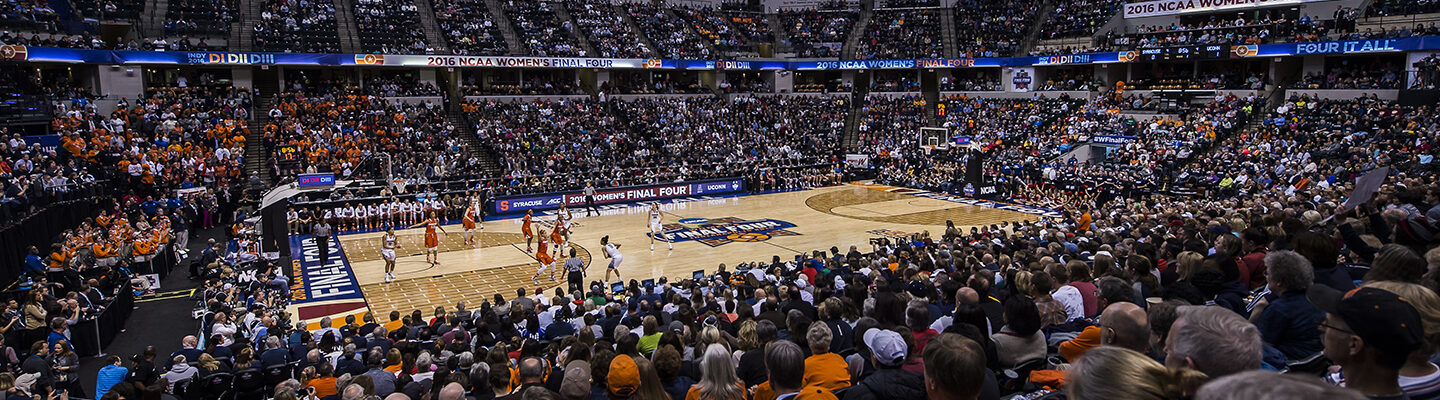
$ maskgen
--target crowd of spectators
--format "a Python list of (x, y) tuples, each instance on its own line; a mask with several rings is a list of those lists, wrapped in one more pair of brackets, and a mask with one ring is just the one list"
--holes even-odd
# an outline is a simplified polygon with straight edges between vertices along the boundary
[(583, 32), (595, 50), (602, 57), (627, 58), (642, 58), (652, 56), (652, 51), (638, 32), (627, 23), (617, 9), (617, 5), (607, 0), (578, 0), (567, 3), (567, 9), (572, 18)]
[[(834, 165), (848, 102), (842, 97), (741, 96), (728, 100), (711, 97), (637, 99), (632, 101), (562, 100), (538, 100), (525, 102), (477, 101), (464, 105), (483, 144), (500, 157), (507, 183), (496, 195), (578, 189), (593, 181), (597, 188), (729, 176), (736, 171), (759, 171), (769, 169), (788, 171)], [(774, 180), (774, 176), (756, 178)]]
[(500, 83), (492, 81), (489, 85), (483, 86), (478, 84), (472, 80), (460, 87), (465, 96), (516, 95), (574, 95), (583, 93), (574, 79), (568, 79), (540, 77), (528, 77), (522, 82), (512, 83), (508, 82)]
[(996, 91), (1001, 90), (1002, 86), (997, 78), (962, 79), (952, 76), (946, 76), (942, 75), (939, 81), (940, 91)]
[(40, 0), (11, 0), (0, 4), (0, 28), (8, 30), (12, 29), (24, 31), (45, 32), (58, 32), (60, 21), (58, 13), (50, 6), (48, 1)]
[(386, 54), (431, 54), (431, 49), (425, 42), (425, 35), (420, 27), (418, 9), (413, 1), (371, 0), (355, 0), (353, 8), (359, 43), (362, 51)]
[(575, 27), (567, 21), (562, 23), (556, 14), (551, 3), (545, 1), (505, 0), (505, 13), (510, 19), (515, 32), (519, 35), (522, 45), (526, 47), (528, 55), (544, 57), (564, 57), (583, 56), (584, 48), (576, 41), (572, 31)]
[(1183, 73), (1179, 76), (1163, 76), (1152, 78), (1132, 79), (1124, 82), (1124, 90), (1174, 90), (1179, 89), (1190, 90), (1241, 89), (1260, 90), (1264, 88), (1268, 81), (1264, 75), (1259, 73), (1243, 74), (1237, 71), (1223, 72), (1203, 73), (1198, 76), (1184, 76), (1189, 74)]
[[(388, 174), (394, 178), (420, 183), (435, 179), (473, 176), (479, 170), (478, 159), (468, 152), (462, 139), (455, 135), (455, 127), (446, 122), (445, 112), (440, 105), (428, 101), (419, 104), (388, 100), (381, 97), (335, 91), (330, 93), (303, 94), (286, 92), (276, 97), (268, 111), (269, 121), (264, 128), (267, 154), (272, 154), (271, 168), (275, 168), (276, 176), (289, 175), (298, 172), (334, 172), (338, 179), (385, 179)], [(293, 160), (278, 160), (282, 146), (298, 153)]]
[(940, 13), (945, 11), (937, 9), (912, 9), (890, 10), (875, 10), (871, 21), (857, 47), (855, 57), (861, 59), (937, 58), (941, 56), (943, 46), (940, 28)]
[(836, 9), (817, 8), (813, 9), (791, 9), (781, 10), (778, 14), (781, 24), (784, 28), (792, 46), (798, 57), (806, 58), (813, 57), (826, 58), (839, 56), (841, 47), (846, 40), (858, 16), (858, 11), (842, 6)]
[(1042, 28), (1041, 37), (1051, 39), (1086, 37), (1094, 34), (1116, 14), (1124, 3), (1117, 0), (1104, 0), (1093, 2), (1065, 2), (1057, 3), (1051, 14)]
[(341, 53), (335, 17), (336, 11), (332, 0), (266, 0), (259, 19), (254, 25), (253, 46), (256, 51), (325, 53)]
[(674, 13), (691, 26), (702, 39), (710, 42), (713, 47), (719, 51), (729, 53), (745, 52), (753, 53), (754, 51), (741, 31), (730, 24), (725, 14), (716, 9), (708, 7), (701, 8), (683, 7), (671, 8)]
[(658, 48), (662, 56), (671, 58), (684, 59), (707, 59), (715, 56), (703, 40), (688, 30), (687, 24), (682, 20), (671, 16), (666, 5), (647, 2), (628, 3), (624, 7), (630, 14), (632, 19), (640, 28), (643, 34), (649, 37)]
[(1418, 14), (1423, 14), (1440, 12), (1440, 5), (1432, 1), (1414, 0), (1379, 0), (1370, 4), (1367, 10), (1367, 15), (1371, 17), (1377, 17)]
[(1403, 87), (1403, 76), (1404, 72), (1398, 64), (1376, 59), (1357, 59), (1345, 59), (1341, 64), (1327, 66), (1325, 71), (1307, 73), (1291, 84), (1291, 88), (1304, 89), (1394, 89)]
[(860, 124), (857, 128), (859, 147), (863, 152), (883, 157), (894, 152), (904, 152), (918, 148), (919, 127), (929, 126), (921, 104), (924, 100), (918, 96), (909, 94), (900, 96), (866, 94), (861, 110)]
[(754, 44), (771, 44), (775, 42), (774, 32), (771, 31), (769, 16), (766, 14), (756, 12), (736, 11), (727, 11), (724, 15), (727, 20), (740, 31), (748, 41)]
[(228, 38), (235, 18), (236, 4), (234, 0), (178, 0), (168, 3), (164, 25), (164, 31), (167, 36), (188, 35), (209, 37)]
[(1033, 25), (1040, 5), (1032, 1), (1018, 0), (967, 0), (954, 5), (956, 37), (959, 54), (964, 57), (1007, 57), (1013, 55)]
[(32, 33), (28, 38), (22, 34), (5, 31), (0, 33), (0, 44), (33, 46), (87, 49), (99, 50), (110, 49), (108, 45), (98, 37), (86, 33), (78, 35), (47, 34), (42, 38), (40, 33)]
[(414, 74), (372, 74), (367, 77), (365, 94), (369, 96), (384, 97), (438, 96), (443, 96), (443, 91), (432, 82), (421, 82)]
[(1181, 176), (1181, 181), (1223, 195), (1272, 191), (1294, 191), (1308, 188), (1337, 190), (1361, 173), (1380, 166), (1392, 166), (1396, 172), (1416, 177), (1434, 173), (1434, 164), (1429, 161), (1435, 138), (1422, 127), (1434, 125), (1433, 107), (1402, 106), (1392, 101), (1381, 100), (1372, 95), (1349, 100), (1324, 100), (1312, 97), (1293, 96), (1273, 112), (1265, 116), (1259, 129), (1234, 136), (1223, 142), (1205, 163), (1191, 163)]
[[(1114, 399), (1259, 398), (1276, 391), (1342, 399), (1430, 393), (1425, 372), (1437, 332), (1423, 322), (1440, 320), (1436, 279), (1428, 269), (1440, 259), (1426, 216), (1439, 214), (1433, 168), (1421, 162), (1436, 136), (1412, 128), (1433, 122), (1425, 107), (1411, 108), (1377, 100), (1319, 101), (1295, 98), (1277, 111), (1272, 124), (1251, 135), (1233, 135), (1208, 154), (1221, 160), (1191, 165), (1218, 174), (1255, 174), (1224, 192), (1190, 198), (1149, 194), (1114, 203), (1058, 186), (1026, 186), (1019, 191), (1059, 208), (1053, 216), (963, 229), (948, 223), (943, 233), (878, 239), (866, 247), (805, 250), (793, 261), (759, 255), (691, 277), (658, 277), (652, 287), (634, 280), (613, 291), (601, 282), (487, 298), (473, 311), (464, 304), (438, 308), (428, 320), (420, 310), (391, 312), (385, 323), (370, 314), (340, 324), (324, 319), (316, 326), (268, 316), (269, 299), (250, 309), (213, 307), (257, 328), (231, 331), (231, 318), (215, 317), (216, 349), (200, 350), (191, 337), (180, 352), (204, 359), (235, 346), (251, 368), (299, 362), (300, 378), (276, 385), (282, 396), (300, 390), (354, 397), (370, 395), (443, 398), (524, 396), (674, 399), (701, 396), (734, 400), (802, 393), (823, 398), (994, 398), (1017, 393), (1026, 398)], [(585, 124), (603, 120), (606, 104), (512, 104), (507, 113), (534, 116), (533, 123), (562, 120)], [(996, 117), (1039, 112), (1019, 119), (1043, 128), (1064, 118), (1043, 116), (1074, 100), (1020, 99), (994, 104)], [(1398, 171), (1373, 199), (1355, 207), (1340, 206), (1355, 176), (1382, 165)], [(661, 115), (705, 114), (715, 109), (692, 103)], [(206, 360), (200, 374), (233, 371), (232, 364)], [(1230, 115), (1227, 98), (1196, 115)], [(1363, 163), (1344, 161), (1383, 149), (1390, 152)], [(949, 101), (989, 108), (989, 100), (957, 98)], [(608, 130), (590, 126), (563, 128), (574, 134)], [(646, 116), (656, 116), (653, 105), (633, 103)], [(1303, 374), (1328, 375), (1334, 386)], [(271, 356), (253, 357), (256, 344)], [(1333, 136), (1323, 126), (1350, 132)], [(1327, 187), (1323, 174), (1339, 175)]]
[(485, 0), (433, 0), (437, 26), (446, 37), (453, 53), (459, 55), (508, 55), (508, 45), (493, 15), (488, 9)]

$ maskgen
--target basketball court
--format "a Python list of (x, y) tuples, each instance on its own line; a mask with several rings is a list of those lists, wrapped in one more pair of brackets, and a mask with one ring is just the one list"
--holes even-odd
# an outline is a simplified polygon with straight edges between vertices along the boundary
[[(749, 196), (668, 200), (660, 203), (666, 230), (676, 241), (674, 251), (658, 240), (651, 252), (648, 231), (648, 205), (636, 204), (603, 207), (599, 215), (585, 216), (584, 209), (571, 209), (575, 218), (571, 245), (587, 265), (586, 282), (603, 280), (609, 260), (603, 256), (599, 240), (608, 234), (611, 242), (620, 244), (623, 261), (619, 270), (624, 280), (690, 276), (695, 270), (713, 271), (720, 263), (728, 266), (755, 261), (769, 262), (776, 254), (787, 260), (797, 254), (839, 247), (843, 253), (852, 245), (869, 252), (869, 239), (884, 236), (897, 238), (928, 231), (934, 238), (943, 234), (947, 219), (962, 228), (1038, 218), (1047, 211), (915, 190), (857, 183), (822, 188)], [(437, 305), (452, 310), (458, 301), (466, 301), (472, 310), (497, 293), (513, 299), (516, 288), (536, 289), (529, 279), (539, 266), (531, 253), (526, 253), (520, 218), (486, 221), (475, 245), (463, 244), (461, 225), (446, 225), (440, 235), (439, 266), (425, 262), (422, 228), (397, 231), (399, 242), (395, 282), (383, 283), (384, 262), (380, 254), (382, 232), (339, 236), (341, 247), (367, 306), (383, 323), (391, 310), (405, 314), (418, 309), (428, 317)], [(564, 272), (556, 273), (556, 282), (543, 275), (538, 286), (548, 291), (565, 283)], [(535, 213), (535, 228), (551, 231), (552, 213)], [(557, 268), (566, 257), (558, 256)]]

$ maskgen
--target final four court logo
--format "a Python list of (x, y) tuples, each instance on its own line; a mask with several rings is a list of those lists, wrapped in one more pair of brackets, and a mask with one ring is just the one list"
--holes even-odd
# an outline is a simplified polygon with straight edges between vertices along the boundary
[(731, 217), (705, 219), (701, 218), (682, 219), (677, 223), (664, 224), (664, 232), (672, 241), (696, 241), (712, 247), (734, 242), (762, 242), (776, 236), (795, 236), (801, 234), (787, 230), (797, 226), (789, 222), (773, 219), (747, 220)]

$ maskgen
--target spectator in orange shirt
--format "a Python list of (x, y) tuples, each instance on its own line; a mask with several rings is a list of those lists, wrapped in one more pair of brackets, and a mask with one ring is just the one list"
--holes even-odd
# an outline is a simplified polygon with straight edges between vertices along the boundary
[[(829, 351), (833, 337), (829, 325), (822, 321), (811, 324), (806, 335), (807, 340), (812, 354), (804, 360), (804, 368), (803, 381), (805, 387), (820, 387), (832, 392), (850, 386), (850, 375), (848, 365), (844, 358)], [(776, 388), (777, 393), (781, 392)]]

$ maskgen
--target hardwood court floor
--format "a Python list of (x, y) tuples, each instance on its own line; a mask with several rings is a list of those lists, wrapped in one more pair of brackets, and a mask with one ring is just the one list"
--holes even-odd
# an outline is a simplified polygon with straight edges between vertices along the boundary
[[(1037, 218), (1033, 215), (912, 196), (875, 187), (844, 185), (827, 188), (742, 197), (662, 203), (666, 228), (706, 229), (695, 221), (678, 222), (682, 219), (703, 219), (705, 224), (720, 224), (720, 228), (698, 232), (708, 235), (705, 241), (677, 241), (673, 252), (657, 241), (654, 252), (649, 250), (648, 207), (638, 206), (602, 210), (598, 216), (587, 216), (577, 209), (573, 239), (578, 254), (587, 264), (587, 282), (603, 279), (609, 260), (601, 254), (600, 238), (609, 235), (612, 242), (620, 244), (623, 261), (619, 269), (624, 279), (683, 278), (700, 269), (712, 272), (720, 263), (732, 267), (741, 262), (769, 262), (774, 255), (789, 259), (796, 254), (839, 247), (843, 252), (853, 245), (867, 252), (869, 238), (927, 232), (938, 237), (948, 219), (961, 228)], [(441, 233), (440, 265), (431, 267), (423, 254), (423, 228), (401, 231), (395, 282), (383, 283), (383, 261), (379, 256), (381, 232), (342, 236), (340, 240), (372, 311), (383, 321), (392, 309), (404, 313), (418, 309), (428, 316), (436, 305), (452, 309), (458, 300), (466, 300), (471, 310), (497, 292), (512, 300), (516, 288), (536, 289), (529, 279), (539, 265), (526, 251), (519, 218), (500, 221), (487, 221), (476, 246), (463, 245), (459, 224), (444, 227), (450, 233)], [(558, 283), (541, 276), (541, 286), (548, 291), (564, 283), (564, 276), (557, 273)], [(554, 216), (536, 215), (537, 225), (548, 224)], [(739, 230), (727, 235), (724, 230), (726, 225)]]

